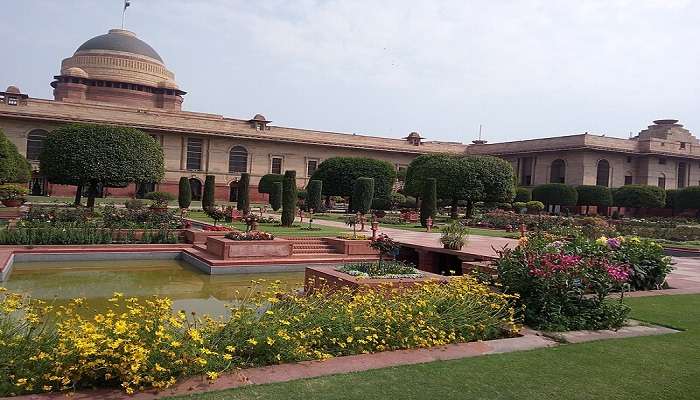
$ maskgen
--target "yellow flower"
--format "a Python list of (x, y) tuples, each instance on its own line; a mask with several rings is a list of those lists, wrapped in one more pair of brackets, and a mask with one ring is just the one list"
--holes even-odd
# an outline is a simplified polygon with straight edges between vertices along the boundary
[(223, 356), (223, 358), (224, 360), (229, 361), (233, 358), (231, 354), (225, 353)]
[(219, 373), (211, 371), (210, 371), (206, 373), (208, 379), (210, 380), (214, 380), (218, 379), (219, 375)]
[(254, 346), (257, 345), (258, 341), (253, 338), (251, 338), (247, 340), (248, 343)]
[(122, 334), (126, 332), (127, 328), (127, 324), (124, 320), (120, 320), (115, 323), (115, 325), (114, 332), (118, 334)]

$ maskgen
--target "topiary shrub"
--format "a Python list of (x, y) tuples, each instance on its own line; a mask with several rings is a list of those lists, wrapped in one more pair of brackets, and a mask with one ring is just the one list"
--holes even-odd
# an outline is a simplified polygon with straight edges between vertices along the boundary
[(575, 206), (577, 203), (578, 195), (576, 189), (569, 185), (558, 183), (550, 183), (537, 186), (532, 190), (532, 199), (540, 202), (547, 206), (557, 205), (564, 206)]
[(295, 219), (297, 202), (296, 171), (290, 170), (292, 171), (286, 171), (284, 175), (284, 179), (282, 183), (283, 188), (282, 201), (282, 206), (281, 225), (287, 227), (292, 226)]
[(608, 207), (612, 205), (613, 201), (612, 194), (609, 188), (603, 186), (587, 185), (581, 185), (575, 188), (578, 194), (577, 205), (586, 207), (586, 214), (588, 214), (588, 206), (604, 207)]
[(273, 189), (270, 191), (269, 196), (270, 205), (274, 211), (278, 211), (281, 207), (281, 205), (283, 194), (283, 182), (273, 182)]
[(205, 183), (202, 198), (202, 209), (206, 210), (215, 206), (215, 175), (207, 175), (205, 179)]
[(538, 213), (544, 210), (545, 207), (543, 203), (539, 201), (530, 201), (525, 204), (526, 209), (528, 213)]
[(307, 187), (307, 194), (306, 205), (309, 210), (313, 210), (317, 212), (322, 211), (323, 208), (322, 193), (323, 182), (319, 180), (311, 180)]
[(29, 162), (19, 153), (15, 144), (6, 137), (2, 129), (0, 129), (0, 184), (11, 182), (16, 183), (25, 183), (29, 181), (31, 177), (31, 168)]
[(192, 199), (192, 195), (191, 186), (188, 177), (181, 177), (179, 181), (179, 185), (178, 200), (179, 208), (184, 209), (189, 208)]
[(427, 218), (434, 218), (436, 213), (437, 199), (436, 184), (436, 180), (433, 178), (429, 178), (424, 180), (424, 186), (422, 194), (422, 200), (420, 210), (420, 220), (422, 227), (427, 227)]
[(258, 184), (258, 192), (263, 193), (270, 194), (274, 189), (274, 182), (280, 182), (281, 184), (284, 178), (284, 175), (280, 174), (267, 174), (262, 176)]
[(250, 211), (250, 198), (249, 194), (250, 180), (250, 173), (242, 173), (240, 180), (238, 184), (238, 199), (236, 207), (245, 214), (248, 214)]
[(362, 214), (368, 213), (371, 208), (374, 195), (374, 179), (367, 177), (360, 177), (355, 181), (352, 200), (353, 209)]
[(664, 189), (655, 186), (641, 185), (626, 185), (617, 189), (614, 194), (614, 203), (616, 206), (632, 208), (657, 208), (664, 207), (666, 203), (665, 201), (666, 193)]
[(700, 186), (692, 186), (679, 190), (678, 190), (674, 197), (675, 208), (679, 210), (690, 209), (700, 209)]
[(677, 197), (680, 191), (681, 190), (673, 189), (667, 189), (666, 192), (665, 208), (669, 208), (670, 209), (675, 210), (679, 209), (677, 202)]
[(368, 177), (374, 179), (375, 193), (377, 197), (388, 197), (392, 190), (396, 177), (396, 167), (387, 161), (368, 158), (352, 157), (333, 157), (323, 161), (312, 175), (312, 180), (319, 180), (323, 181), (323, 194), (327, 196), (352, 196), (354, 188), (354, 182), (361, 177)]
[(390, 199), (384, 198), (374, 198), (372, 202), (372, 204), (371, 208), (374, 210), (378, 210), (383, 211), (390, 210), (392, 207), (392, 203)]
[(518, 187), (520, 188), (516, 188), (515, 196), (514, 198), (514, 202), (519, 202), (526, 203), (532, 199), (531, 196), (531, 191), (526, 188)]
[(524, 211), (526, 208), (527, 207), (526, 202), (514, 202), (512, 205), (513, 211), (517, 212), (515, 213), (520, 213)]

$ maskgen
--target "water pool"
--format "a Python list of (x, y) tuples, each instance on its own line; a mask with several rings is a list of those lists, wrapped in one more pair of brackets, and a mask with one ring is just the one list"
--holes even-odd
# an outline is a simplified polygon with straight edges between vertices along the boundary
[(35, 298), (61, 305), (76, 297), (84, 297), (89, 306), (99, 312), (106, 310), (109, 304), (108, 300), (116, 291), (128, 296), (144, 298), (156, 295), (173, 299), (173, 309), (215, 316), (226, 314), (226, 304), (240, 299), (250, 292), (251, 281), (263, 279), (269, 281), (280, 280), (285, 288), (292, 289), (301, 288), (303, 284), (304, 272), (292, 272), (216, 275), (204, 274), (183, 261), (174, 259), (157, 260), (66, 261), (38, 262), (15, 262), (10, 279), (0, 285), (14, 292), (26, 293)]

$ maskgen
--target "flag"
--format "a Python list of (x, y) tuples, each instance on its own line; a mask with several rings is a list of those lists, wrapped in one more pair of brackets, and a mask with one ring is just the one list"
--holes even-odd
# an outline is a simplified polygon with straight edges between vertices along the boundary
[(124, 10), (130, 6), (130, 0), (125, 0), (124, 3)]

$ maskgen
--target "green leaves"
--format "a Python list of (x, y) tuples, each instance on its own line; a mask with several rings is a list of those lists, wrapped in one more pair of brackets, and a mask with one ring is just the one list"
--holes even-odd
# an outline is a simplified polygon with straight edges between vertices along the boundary
[(329, 196), (352, 196), (355, 181), (361, 177), (366, 177), (374, 179), (375, 196), (385, 198), (389, 197), (396, 178), (396, 172), (394, 166), (388, 162), (384, 161), (367, 158), (343, 157), (333, 157), (322, 162), (312, 176), (311, 180), (321, 180), (323, 183), (323, 194)]

